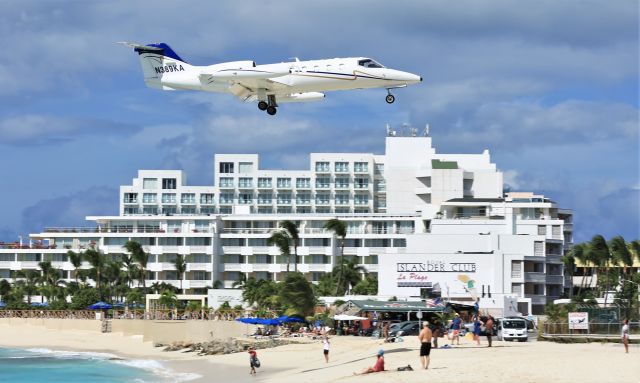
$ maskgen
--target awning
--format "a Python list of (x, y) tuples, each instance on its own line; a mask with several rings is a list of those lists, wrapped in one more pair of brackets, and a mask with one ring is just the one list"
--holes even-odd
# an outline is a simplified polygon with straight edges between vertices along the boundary
[(417, 301), (404, 302), (392, 301), (357, 300), (350, 300), (350, 302), (363, 311), (392, 312), (406, 312), (411, 311), (434, 312), (443, 312), (447, 306), (441, 305), (429, 307), (427, 302)]
[(335, 320), (339, 320), (343, 321), (348, 320), (355, 320), (357, 321), (362, 320), (366, 320), (369, 318), (350, 315), (341, 314), (343, 315), (335, 315), (333, 319)]

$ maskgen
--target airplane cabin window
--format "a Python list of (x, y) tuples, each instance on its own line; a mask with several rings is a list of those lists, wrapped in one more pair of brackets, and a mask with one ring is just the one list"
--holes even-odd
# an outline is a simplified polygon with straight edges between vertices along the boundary
[(383, 66), (375, 61), (376, 60), (368, 59), (363, 59), (358, 62), (358, 65), (367, 68), (384, 68), (384, 66)]

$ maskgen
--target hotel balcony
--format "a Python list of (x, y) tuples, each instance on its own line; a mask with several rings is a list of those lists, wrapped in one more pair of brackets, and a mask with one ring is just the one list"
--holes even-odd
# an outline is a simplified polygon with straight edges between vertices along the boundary
[(524, 275), (524, 282), (541, 283), (546, 283), (546, 274), (543, 272), (525, 272)]
[(547, 275), (546, 278), (546, 284), (550, 284), (561, 285), (564, 283), (564, 276), (562, 275)]
[(545, 305), (547, 302), (547, 297), (546, 295), (542, 295), (526, 294), (525, 292), (525, 298), (530, 298), (531, 300), (532, 305)]
[[(212, 285), (212, 282), (208, 280), (186, 280), (184, 281), (183, 282), (183, 287), (184, 289), (197, 288), (204, 288)], [(179, 283), (178, 286), (179, 288)]]
[(213, 270), (213, 265), (210, 263), (187, 263), (187, 272), (194, 271), (203, 271), (212, 272)]

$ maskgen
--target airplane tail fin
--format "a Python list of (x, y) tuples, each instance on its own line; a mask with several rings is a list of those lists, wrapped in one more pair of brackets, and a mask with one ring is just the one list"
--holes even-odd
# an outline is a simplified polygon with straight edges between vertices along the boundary
[(127, 42), (118, 42), (133, 48), (135, 52), (139, 54), (145, 82), (148, 87), (169, 90), (175, 89), (174, 88), (164, 85), (162, 80), (164, 76), (169, 77), (172, 73), (183, 72), (192, 67), (172, 50), (166, 43), (159, 43), (144, 45)]

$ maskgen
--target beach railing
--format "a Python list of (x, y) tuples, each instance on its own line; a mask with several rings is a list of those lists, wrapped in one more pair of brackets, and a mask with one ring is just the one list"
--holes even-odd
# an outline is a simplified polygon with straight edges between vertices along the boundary
[[(621, 338), (621, 334), (622, 322), (589, 322), (587, 329), (570, 329), (568, 323), (564, 322), (545, 322), (543, 325), (542, 337), (564, 337), (587, 338), (601, 338), (605, 339), (614, 338)], [(630, 337), (635, 337), (640, 338), (640, 322), (629, 322), (629, 333)]]

